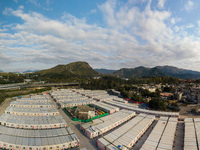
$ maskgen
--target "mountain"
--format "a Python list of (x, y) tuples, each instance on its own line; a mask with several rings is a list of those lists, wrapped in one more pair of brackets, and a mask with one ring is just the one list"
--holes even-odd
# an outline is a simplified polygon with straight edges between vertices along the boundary
[(5, 72), (1, 70), (0, 70), (0, 72)]
[(161, 70), (166, 73), (175, 74), (199, 74), (200, 72), (196, 71), (189, 70), (183, 69), (178, 68), (173, 66), (157, 66), (156, 68), (160, 69)]
[(94, 69), (95, 71), (101, 74), (108, 74), (116, 72), (118, 70), (113, 70), (105, 69), (101, 68), (103, 69)]
[(156, 68), (148, 68), (141, 66), (140, 67), (132, 68), (123, 68), (118, 71), (114, 72), (112, 75), (120, 77), (128, 78), (133, 77), (135, 78), (139, 78), (147, 76), (165, 76), (165, 74), (160, 70)]
[(111, 74), (114, 76), (122, 77), (127, 78), (133, 77), (136, 78), (156, 76), (167, 76), (179, 78), (186, 79), (191, 78), (196, 79), (200, 78), (200, 72), (190, 70), (182, 69), (176, 67), (170, 66), (159, 66), (152, 68), (148, 68), (141, 66), (140, 67), (132, 68), (124, 68), (117, 71)]
[(22, 73), (31, 73), (41, 71), (39, 70), (27, 70)]
[(46, 70), (42, 70), (35, 73), (37, 73), (42, 75), (55, 74), (69, 77), (80, 76), (89, 77), (96, 76), (99, 74), (94, 70), (93, 70), (91, 66), (86, 62), (82, 62), (78, 61), (80, 62), (75, 62), (65, 65), (58, 65), (52, 68)]
[(168, 76), (179, 78), (186, 79), (190, 78), (195, 79), (199, 79), (200, 77), (200, 72), (196, 71), (188, 70), (179, 68), (172, 66), (158, 66), (155, 68), (157, 68), (163, 71)]

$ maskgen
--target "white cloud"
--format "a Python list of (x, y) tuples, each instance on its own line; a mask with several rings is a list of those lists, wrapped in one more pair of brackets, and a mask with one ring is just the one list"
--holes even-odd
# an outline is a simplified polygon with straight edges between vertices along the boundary
[(176, 23), (175, 18), (172, 18), (171, 20), (171, 24), (175, 25), (174, 24)]
[(186, 28), (194, 28), (195, 27), (193, 23), (192, 25), (191, 23), (187, 25), (186, 24)]
[(159, 9), (163, 9), (165, 4), (166, 0), (158, 0), (158, 7)]
[(17, 8), (22, 9), (24, 9), (24, 7), (25, 6), (21, 5)]
[(197, 23), (200, 28), (200, 20), (198, 20)]
[(188, 0), (185, 4), (184, 7), (187, 12), (189, 12), (194, 9), (195, 5), (193, 1), (192, 0)]
[(8, 8), (6, 7), (3, 12), (4, 15), (10, 15), (10, 14), (13, 10), (14, 9)]
[[(200, 59), (200, 55), (198, 51), (200, 46), (200, 40), (188, 35), (185, 29), (176, 25), (178, 19), (173, 17), (172, 13), (170, 11), (151, 9), (151, 1), (148, 2), (144, 10), (141, 10), (134, 5), (131, 6), (127, 3), (123, 4), (119, 4), (114, 0), (110, 0), (99, 6), (99, 10), (102, 11), (105, 22), (104, 28), (95, 24), (88, 24), (86, 18), (82, 18), (80, 19), (70, 14), (64, 14), (61, 20), (54, 20), (46, 17), (38, 13), (34, 12), (25, 13), (22, 9), (14, 10), (7, 8), (4, 10), (6, 15), (11, 14), (22, 19), (23, 23), (5, 27), (7, 29), (11, 28), (15, 33), (10, 33), (6, 31), (0, 33), (0, 55), (4, 61), (0, 62), (1, 66), (9, 60), (9, 63), (14, 63), (19, 64), (21, 61), (22, 67), (25, 63), (37, 67), (36, 64), (47, 68), (59, 64), (66, 64), (73, 61), (87, 61), (94, 67), (102, 67), (116, 69), (123, 67), (134, 67), (143, 65), (150, 67), (158, 65), (173, 64), (175, 61), (179, 66), (188, 61), (193, 62)], [(194, 64), (193, 68), (198, 68)], [(173, 24), (173, 26), (169, 26), (168, 24)]]
[(92, 14), (97, 13), (97, 10), (95, 9), (93, 9), (89, 12)]
[(36, 1), (38, 0), (30, 0), (28, 1), (36, 6), (40, 7), (40, 4)]

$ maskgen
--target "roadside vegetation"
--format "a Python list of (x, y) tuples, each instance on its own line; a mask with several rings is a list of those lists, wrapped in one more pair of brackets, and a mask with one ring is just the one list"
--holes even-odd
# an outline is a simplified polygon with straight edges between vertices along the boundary
[(44, 88), (28, 89), (11, 90), (0, 90), (0, 105), (6, 98), (10, 98), (22, 95), (25, 95), (33, 93), (40, 93), (42, 92), (51, 90), (51, 87), (44, 87)]

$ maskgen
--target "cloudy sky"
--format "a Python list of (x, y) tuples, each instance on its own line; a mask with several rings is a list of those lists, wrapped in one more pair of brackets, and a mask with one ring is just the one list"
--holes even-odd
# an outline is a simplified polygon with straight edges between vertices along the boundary
[(0, 70), (7, 71), (20, 71), (50, 68), (58, 64), (66, 64), (77, 61), (86, 61), (94, 68), (101, 68), (114, 69), (135, 67), (140, 66), (153, 67), (159, 65), (171, 65), (182, 68), (200, 71), (200, 0), (104, 0), (12, 0), (0, 0)]

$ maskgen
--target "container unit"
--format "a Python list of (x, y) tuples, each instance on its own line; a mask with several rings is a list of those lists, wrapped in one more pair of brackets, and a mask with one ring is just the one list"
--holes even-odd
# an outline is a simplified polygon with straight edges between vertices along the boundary
[(102, 110), (110, 114), (114, 113), (115, 112), (119, 111), (119, 107), (113, 106), (105, 103), (99, 102), (98, 102), (91, 104), (91, 105), (101, 109)]
[(135, 114), (136, 113), (132, 111), (122, 110), (120, 111), (105, 117), (99, 119), (98, 123), (87, 123), (83, 126), (80, 128), (84, 130), (87, 137), (91, 139), (92, 138), (99, 136), (99, 135), (104, 133), (110, 130), (111, 130), (121, 124), (133, 117)]
[(144, 109), (138, 108), (136, 107), (139, 105), (135, 105), (125, 104), (118, 102), (114, 102), (113, 104), (113, 101), (108, 101), (104, 102), (121, 108), (135, 111), (137, 113), (143, 113), (147, 114), (154, 115), (157, 117), (163, 116), (168, 117), (177, 117), (177, 118), (179, 117), (179, 113), (175, 112), (170, 112), (156, 111)]
[(184, 123), (185, 125), (184, 134), (185, 132), (184, 137), (184, 150), (195, 150), (199, 149), (197, 147), (196, 135), (195, 130), (194, 123), (192, 118), (185, 118)]
[(25, 149), (23, 150), (28, 150), (33, 149), (31, 150), (36, 150), (51, 149), (49, 150), (56, 149), (66, 149), (75, 147), (79, 146), (79, 140), (78, 142), (75, 138), (71, 137), (76, 134), (70, 135), (61, 136), (55, 137), (51, 137), (45, 138), (47, 137), (41, 138), (32, 138), (13, 136), (0, 134), (0, 148), (10, 149), (15, 150), (20, 150)]
[(116, 97), (112, 99), (114, 100), (113, 101), (119, 102), (127, 104), (128, 102), (128, 101), (121, 98)]
[(76, 101), (60, 102), (58, 103), (60, 104), (62, 108), (68, 107), (72, 107), (76, 106), (83, 105), (91, 104), (97, 102), (95, 100), (91, 99), (88, 98), (88, 99)]
[(5, 113), (11, 114), (13, 115), (17, 115), (32, 116), (54, 116), (59, 115), (59, 113), (57, 109), (55, 108), (30, 108), (20, 107), (16, 107), (8, 106), (6, 110), (5, 109)]
[[(105, 136), (97, 140), (97, 144), (99, 148), (99, 149), (103, 150), (108, 149), (128, 149), (133, 146), (148, 128), (151, 125), (155, 118), (155, 116), (143, 114), (139, 114), (139, 115), (132, 119), (128, 122), (122, 126), (113, 131)], [(117, 148), (120, 147), (122, 148)]]
[(45, 129), (52, 128), (67, 127), (67, 124), (65, 120), (60, 115), (56, 116), (18, 116), (4, 113), (0, 118), (0, 125), (4, 125), (4, 126), (17, 128), (32, 129)]
[(31, 95), (30, 97), (34, 99), (49, 98), (49, 95), (48, 94), (44, 94), (42, 95)]
[(57, 103), (58, 102), (63, 102), (74, 101), (78, 101), (88, 99), (87, 97), (79, 96), (75, 97), (71, 97), (71, 98), (68, 97), (56, 98)]
[(143, 145), (142, 144), (141, 150), (150, 150), (157, 149), (159, 142), (166, 127), (168, 119), (168, 117), (161, 117), (152, 131)]
[(97, 99), (99, 101), (107, 101), (111, 100), (115, 98), (115, 96), (110, 96), (112, 95), (104, 94), (106, 95), (102, 95), (92, 96), (92, 98)]
[(74, 134), (74, 133), (71, 129), (70, 127), (66, 128), (65, 127), (63, 128), (48, 129), (42, 130), (44, 129), (40, 130), (41, 129), (34, 130), (24, 129), (20, 129), (12, 128), (0, 125), (0, 134), (5, 135), (3, 134), (14, 136), (24, 137), (31, 138), (37, 138), (48, 137), (46, 138), (50, 137), (54, 137), (68, 135)]
[(200, 118), (194, 118), (195, 129), (197, 138), (198, 146), (197, 144), (199, 150), (200, 148)]
[(17, 107), (24, 107), (33, 108), (37, 108), (42, 107), (51, 108), (55, 107), (54, 103), (50, 102), (24, 102), (12, 101), (10, 104), (10, 106)]
[(42, 107), (36, 108), (21, 107), (17, 107), (9, 106), (6, 110), (4, 114), (0, 117), (0, 149), (4, 148), (9, 149), (18, 150), (27, 149), (25, 150), (33, 149), (31, 150), (54, 149), (65, 149), (75, 147), (79, 145), (79, 140), (72, 130), (68, 127), (64, 119), (59, 114), (58, 110), (55, 108)]
[(177, 118), (171, 118), (173, 117), (169, 118), (168, 122), (165, 129), (160, 141), (158, 147), (158, 149), (165, 149), (172, 150), (173, 148), (173, 146), (175, 135), (177, 124)]
[(47, 98), (22, 98), (20, 99), (16, 99), (17, 102), (30, 102), (28, 103), (37, 102), (51, 102), (51, 99)]

